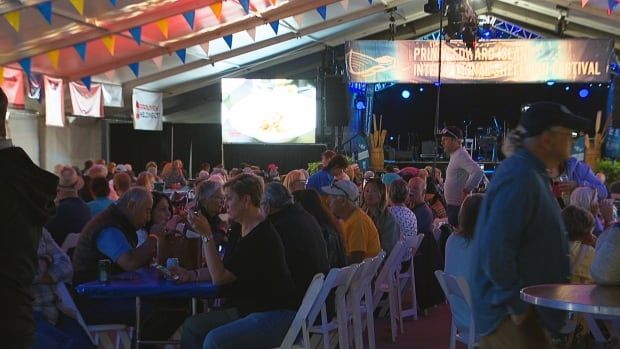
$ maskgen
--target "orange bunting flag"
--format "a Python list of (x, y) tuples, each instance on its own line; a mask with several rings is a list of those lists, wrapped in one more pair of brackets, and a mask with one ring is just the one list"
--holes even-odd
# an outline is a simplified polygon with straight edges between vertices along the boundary
[(157, 25), (160, 30), (165, 38), (168, 38), (169, 30), (169, 24), (168, 19), (164, 19), (156, 22)]
[(59, 63), (59, 58), (60, 50), (56, 49), (47, 53), (49, 59), (52, 65), (55, 69), (58, 69)]
[(3, 15), (9, 24), (13, 27), (16, 32), (19, 32), (20, 28), (20, 12), (21, 11), (18, 10), (14, 11), (8, 12)]
[(277, 0), (270, 0), (271, 5), (276, 5)]
[(70, 2), (76, 10), (80, 15), (83, 15), (84, 9), (84, 0), (70, 0)]
[(222, 3), (220, 0), (220, 2), (210, 5), (210, 7), (213, 13), (218, 20), (221, 19), (222, 9)]
[(0, 67), (0, 85), (2, 85), (4, 81), (4, 69), (1, 65)]
[(114, 56), (115, 48), (115, 41), (116, 37), (113, 35), (110, 35), (102, 37), (102, 41), (104, 45), (112, 56)]

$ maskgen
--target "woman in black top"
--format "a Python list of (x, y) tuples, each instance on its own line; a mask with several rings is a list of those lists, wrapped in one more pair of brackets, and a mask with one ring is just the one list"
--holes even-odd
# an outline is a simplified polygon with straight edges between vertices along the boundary
[[(211, 227), (207, 219), (200, 213), (189, 213), (189, 220), (195, 231), (203, 236), (203, 245), (208, 271), (208, 278), (216, 285), (221, 286), (222, 294), (230, 299), (235, 309), (209, 312), (187, 319), (183, 325), (182, 348), (235, 347), (267, 348), (279, 345), (294, 316), (299, 300), (294, 297), (296, 293), (285, 259), (284, 249), (278, 234), (269, 222), (264, 220), (260, 210), (260, 201), (263, 190), (263, 180), (253, 174), (241, 174), (224, 185), (227, 212), (230, 218), (241, 225), (239, 231), (232, 233), (230, 247), (223, 260), (218, 256)], [(263, 326), (267, 320), (270, 326)]]

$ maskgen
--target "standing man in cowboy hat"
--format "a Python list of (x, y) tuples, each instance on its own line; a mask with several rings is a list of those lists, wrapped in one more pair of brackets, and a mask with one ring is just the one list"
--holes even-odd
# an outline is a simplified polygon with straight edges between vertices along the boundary
[(56, 200), (57, 206), (56, 215), (49, 220), (45, 227), (50, 233), (57, 244), (61, 247), (68, 234), (73, 233), (80, 233), (81, 231), (91, 218), (91, 213), (87, 204), (79, 197), (78, 192), (83, 187), (84, 183), (82, 179), (71, 166), (64, 166), (61, 170), (59, 176), (59, 183), (57, 187), (57, 193)]

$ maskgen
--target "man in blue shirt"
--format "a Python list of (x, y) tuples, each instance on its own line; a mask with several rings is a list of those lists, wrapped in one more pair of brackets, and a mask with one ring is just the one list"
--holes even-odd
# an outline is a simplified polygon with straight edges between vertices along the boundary
[(308, 189), (314, 189), (322, 195), (326, 195), (322, 191), (322, 187), (331, 185), (333, 178), (331, 172), (328, 168), (329, 163), (336, 154), (334, 151), (328, 150), (321, 155), (322, 168), (321, 170), (311, 175), (308, 180), (306, 187)]
[(492, 180), (481, 207), (472, 243), (474, 247), (471, 273), (469, 278), (477, 331), (482, 337), (482, 348), (552, 348), (544, 328), (553, 333), (557, 333), (564, 323), (565, 316), (562, 312), (531, 306), (520, 300), (519, 292), (525, 286), (548, 283), (566, 283), (570, 274), (566, 233), (562, 222), (559, 206), (552, 193), (547, 170), (569, 159), (569, 145), (572, 130), (586, 130), (590, 122), (574, 114), (563, 105), (547, 102), (537, 102), (521, 115), (520, 125), (526, 133), (521, 138), (520, 149), (502, 163)]

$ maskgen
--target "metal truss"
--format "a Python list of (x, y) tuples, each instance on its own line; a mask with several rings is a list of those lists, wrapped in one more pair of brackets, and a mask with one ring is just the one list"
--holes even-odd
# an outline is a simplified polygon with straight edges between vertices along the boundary
[[(478, 30), (482, 33), (489, 29), (485, 28), (485, 25), (490, 25), (490, 35), (481, 35), (481, 39), (496, 39), (500, 38), (505, 39), (540, 39), (544, 38), (542, 35), (526, 29), (518, 25), (490, 15), (478, 15), (480, 29)], [(421, 40), (439, 40), (441, 31), (437, 30), (427, 34), (419, 38)]]

